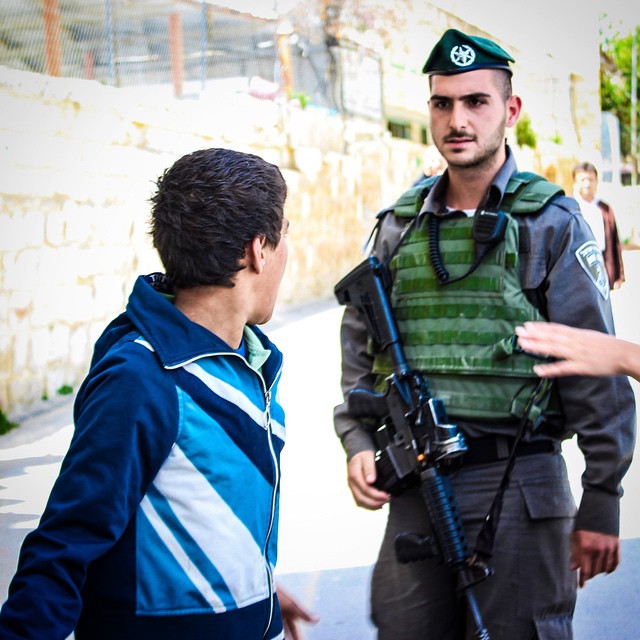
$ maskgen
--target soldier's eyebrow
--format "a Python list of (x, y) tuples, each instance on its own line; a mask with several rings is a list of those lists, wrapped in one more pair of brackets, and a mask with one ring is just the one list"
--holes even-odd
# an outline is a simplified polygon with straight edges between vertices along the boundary
[(481, 92), (472, 93), (460, 96), (454, 96), (446, 95), (432, 94), (428, 102), (434, 101), (449, 100), (465, 100), (472, 99), (487, 98), (491, 96), (491, 93)]

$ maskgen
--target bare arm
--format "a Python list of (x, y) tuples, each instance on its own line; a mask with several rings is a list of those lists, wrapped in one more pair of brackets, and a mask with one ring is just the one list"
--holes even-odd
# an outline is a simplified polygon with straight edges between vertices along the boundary
[(555, 377), (573, 375), (595, 376), (628, 375), (640, 381), (640, 345), (621, 340), (611, 335), (595, 331), (570, 327), (561, 324), (529, 322), (523, 326), (516, 328), (520, 346), (527, 351), (559, 358), (557, 362), (535, 365), (534, 371), (542, 377)]

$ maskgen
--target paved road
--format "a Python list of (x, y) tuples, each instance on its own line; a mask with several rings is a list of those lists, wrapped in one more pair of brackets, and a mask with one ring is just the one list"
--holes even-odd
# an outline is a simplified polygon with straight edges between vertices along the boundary
[[(279, 580), (322, 617), (319, 625), (304, 629), (304, 640), (370, 640), (375, 636), (367, 614), (368, 582), (386, 517), (385, 511), (373, 513), (355, 508), (346, 487), (344, 455), (332, 429), (332, 407), (340, 400), (338, 328), (341, 311), (332, 301), (322, 301), (305, 308), (278, 314), (267, 330), (288, 357), (281, 390), (288, 413), (288, 441), (283, 454)], [(20, 429), (0, 438), (0, 601), (5, 599), (7, 586), (13, 572), (20, 543), (26, 533), (36, 525), (71, 434), (71, 404), (67, 401), (25, 421)], [(640, 571), (640, 522), (636, 508), (640, 501), (640, 464), (635, 462), (626, 479), (622, 510), (623, 564), (614, 574), (593, 579), (580, 594), (575, 621), (575, 640), (638, 640), (640, 636), (640, 587), (635, 575)], [(640, 326), (634, 315), (640, 286), (640, 251), (625, 253), (628, 282), (612, 295), (619, 336), (640, 342)], [(565, 449), (573, 484), (578, 493), (581, 460), (573, 445)]]

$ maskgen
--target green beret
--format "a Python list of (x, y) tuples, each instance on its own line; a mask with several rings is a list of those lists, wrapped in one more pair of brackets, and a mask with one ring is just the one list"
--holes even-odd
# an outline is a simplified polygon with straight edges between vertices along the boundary
[(508, 62), (514, 62), (513, 58), (497, 44), (486, 38), (467, 35), (455, 29), (448, 29), (434, 47), (422, 70), (426, 74), (431, 75), (435, 74), (446, 75), (462, 73), (479, 69), (503, 69), (511, 72)]

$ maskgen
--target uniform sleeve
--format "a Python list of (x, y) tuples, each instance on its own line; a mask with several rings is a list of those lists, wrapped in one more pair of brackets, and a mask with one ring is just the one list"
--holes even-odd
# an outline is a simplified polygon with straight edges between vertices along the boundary
[(80, 389), (75, 408), (75, 432), (38, 527), (26, 537), (21, 550), (17, 571), (9, 587), (9, 596), (0, 613), (0, 637), (6, 640), (31, 638), (64, 639), (74, 630), (82, 607), (81, 592), (89, 564), (104, 553), (119, 539), (175, 440), (178, 427), (178, 409), (175, 389), (167, 384), (153, 353), (141, 345), (130, 343), (117, 354), (109, 356), (94, 369)]
[(611, 289), (615, 285), (620, 286), (625, 282), (624, 267), (621, 244), (614, 212), (613, 208), (608, 204), (600, 202), (599, 206), (602, 212), (603, 216), (605, 231), (605, 260), (609, 274), (610, 283)]
[(359, 452), (374, 449), (374, 445), (372, 437), (363, 427), (359, 421), (353, 418), (348, 414), (347, 395), (352, 389), (359, 388), (372, 389), (374, 380), (371, 373), (372, 357), (367, 351), (367, 334), (365, 326), (358, 311), (351, 307), (347, 307), (343, 316), (340, 333), (342, 356), (342, 372), (341, 383), (344, 399), (334, 410), (334, 423), (336, 432), (341, 441), (349, 459)]
[[(347, 307), (343, 316), (340, 333), (342, 360), (342, 371), (341, 384), (344, 401), (334, 408), (334, 426), (349, 459), (361, 451), (375, 450), (372, 434), (365, 429), (361, 422), (348, 415), (347, 396), (350, 391), (356, 388), (373, 389), (376, 377), (372, 372), (373, 357), (368, 350), (368, 333), (359, 311), (351, 307)], [(388, 213), (382, 221), (376, 239), (373, 251), (382, 262), (395, 247), (405, 226), (403, 221)]]
[[(577, 434), (577, 443), (585, 458), (585, 469), (582, 479), (583, 492), (574, 528), (617, 535), (619, 531), (619, 501), (621, 494), (621, 482), (631, 463), (635, 438), (636, 419), (634, 394), (626, 376), (594, 378), (588, 377), (570, 377), (557, 379), (557, 386), (569, 431)], [(538, 217), (542, 225), (531, 229), (532, 251), (525, 277), (525, 286), (543, 288), (548, 320), (555, 322), (614, 334), (614, 324), (607, 282), (598, 284), (597, 271), (589, 270), (585, 261), (579, 258), (580, 248), (594, 239), (590, 230), (569, 199), (564, 198), (559, 207), (553, 206)]]

